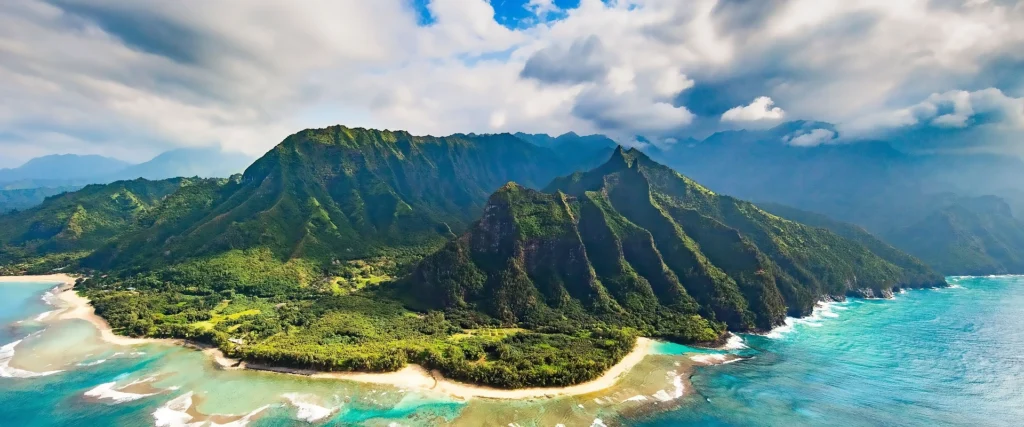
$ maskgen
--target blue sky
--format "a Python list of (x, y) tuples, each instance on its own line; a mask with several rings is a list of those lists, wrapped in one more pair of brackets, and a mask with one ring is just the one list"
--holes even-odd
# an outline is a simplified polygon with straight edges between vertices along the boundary
[(12, 167), (30, 158), (51, 153), (101, 154), (138, 161), (172, 148), (216, 146), (257, 155), (299, 129), (337, 124), (394, 129), (438, 135), (460, 132), (604, 133), (624, 144), (656, 144), (667, 147), (680, 140), (723, 130), (768, 128), (790, 120), (813, 120), (833, 123), (837, 132), (819, 132), (812, 138), (784, 138), (779, 144), (802, 145), (846, 143), (872, 139), (899, 141), (908, 151), (983, 151), (1019, 155), (1024, 154), (1024, 2), (1012, 0), (763, 0), (412, 0), (265, 2), (218, 0), (19, 0), (0, 5), (0, 167)]
[[(538, 24), (538, 18), (531, 10), (531, 0), (488, 0), (494, 11), (494, 20), (509, 28), (514, 29), (532, 26)], [(579, 7), (580, 0), (551, 0), (550, 4), (558, 10), (549, 14), (545, 19), (556, 19), (564, 17), (564, 11)], [(416, 11), (421, 25), (428, 25), (435, 20), (428, 9), (429, 0), (412, 0), (412, 4)]]

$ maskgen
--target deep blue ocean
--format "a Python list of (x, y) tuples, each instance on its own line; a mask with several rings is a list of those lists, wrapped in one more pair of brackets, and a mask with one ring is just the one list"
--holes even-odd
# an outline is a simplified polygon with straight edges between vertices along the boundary
[[(448, 402), (381, 388), (310, 381), (281, 375), (214, 371), (199, 352), (155, 345), (127, 350), (97, 342), (94, 328), (82, 321), (34, 321), (39, 314), (54, 309), (40, 299), (52, 284), (0, 284), (0, 379), (0, 426), (83, 426), (222, 425), (279, 426), (302, 425), (555, 425), (551, 419), (565, 419), (564, 425), (703, 426), (707, 425), (860, 426), (1024, 426), (1024, 276), (1006, 277), (950, 278), (952, 288), (904, 292), (889, 300), (854, 300), (822, 306), (812, 318), (796, 320), (767, 336), (743, 336), (746, 348), (732, 351), (746, 357), (738, 362), (692, 369), (684, 397), (668, 405), (636, 404), (623, 411), (622, 398), (600, 409), (600, 418), (586, 412), (586, 421), (570, 417), (611, 398), (527, 403)], [(659, 350), (688, 361), (695, 349), (665, 343)], [(188, 411), (235, 415), (203, 419)], [(647, 375), (664, 382), (664, 369)], [(31, 372), (49, 373), (32, 377)]]

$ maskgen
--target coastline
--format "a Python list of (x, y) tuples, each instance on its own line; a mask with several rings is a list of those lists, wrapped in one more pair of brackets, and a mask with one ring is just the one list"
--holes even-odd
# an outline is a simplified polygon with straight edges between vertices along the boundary
[(0, 276), (0, 283), (20, 283), (24, 282), (47, 283), (52, 283), (60, 285), (73, 286), (75, 282), (76, 278), (70, 275), (62, 273), (57, 274), (39, 275), (5, 276)]
[(58, 274), (14, 276), (0, 276), (0, 283), (34, 282), (39, 283), (53, 283), (59, 287), (54, 293), (58, 303), (55, 309), (59, 312), (47, 318), (54, 320), (80, 319), (89, 322), (97, 329), (102, 340), (110, 344), (126, 346), (153, 343), (182, 344), (181, 340), (146, 338), (136, 338), (117, 335), (105, 320), (96, 314), (88, 299), (79, 295), (73, 290), (76, 278), (68, 274), (60, 273)]
[(329, 372), (251, 364), (226, 357), (219, 349), (177, 339), (137, 338), (116, 335), (105, 320), (96, 314), (88, 298), (79, 295), (74, 290), (75, 278), (66, 274), (31, 276), (0, 276), (0, 282), (51, 282), (60, 285), (55, 294), (60, 312), (50, 318), (54, 320), (78, 319), (88, 321), (98, 330), (102, 340), (110, 344), (127, 346), (154, 343), (185, 346), (204, 352), (220, 369), (243, 369), (304, 376), (312, 378), (341, 380), (386, 385), (434, 392), (461, 399), (483, 398), (488, 399), (534, 399), (581, 395), (597, 392), (613, 387), (622, 377), (651, 353), (654, 340), (642, 337), (638, 337), (633, 349), (621, 360), (598, 378), (584, 383), (565, 387), (545, 387), (514, 389), (501, 389), (464, 383), (448, 379), (436, 371), (431, 372), (419, 365), (411, 364), (396, 372), (379, 373), (359, 372)]
[(218, 359), (234, 362), (228, 365), (222, 364), (220, 366), (227, 369), (245, 369), (306, 376), (311, 378), (344, 380), (365, 383), (380, 384), (431, 391), (462, 399), (471, 399), (475, 398), (520, 400), (583, 395), (601, 391), (612, 387), (628, 372), (650, 354), (654, 340), (638, 336), (634, 349), (615, 365), (610, 368), (599, 378), (580, 384), (563, 387), (541, 387), (517, 389), (502, 389), (459, 382), (445, 378), (439, 371), (429, 371), (420, 365), (410, 364), (399, 371), (384, 373), (344, 372), (328, 372), (242, 363), (232, 366), (238, 362), (227, 358), (217, 349), (206, 349), (207, 354), (216, 354)]

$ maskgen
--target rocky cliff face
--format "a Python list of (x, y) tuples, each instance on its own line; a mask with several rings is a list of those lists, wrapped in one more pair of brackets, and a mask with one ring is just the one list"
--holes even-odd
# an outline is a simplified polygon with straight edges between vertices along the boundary
[(749, 203), (715, 194), (638, 152), (619, 148), (607, 163), (592, 171), (554, 180), (542, 194), (510, 183), (491, 196), (481, 219), (459, 238), (423, 261), (409, 280), (413, 290), (434, 307), (457, 311), (479, 312), (502, 323), (541, 327), (565, 324), (613, 324), (638, 328), (652, 335), (683, 341), (713, 341), (725, 330), (762, 332), (782, 323), (786, 315), (807, 315), (819, 299), (861, 295), (891, 295), (893, 288), (941, 285), (943, 278), (916, 264), (913, 269), (896, 265), (862, 245), (821, 229), (804, 226), (767, 213)]

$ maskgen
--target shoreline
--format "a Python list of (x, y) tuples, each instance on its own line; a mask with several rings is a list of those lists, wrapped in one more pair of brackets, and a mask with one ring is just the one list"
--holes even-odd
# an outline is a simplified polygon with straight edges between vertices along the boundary
[(644, 337), (638, 337), (633, 349), (621, 360), (596, 379), (584, 383), (563, 387), (540, 387), (516, 389), (502, 389), (460, 382), (446, 378), (438, 371), (430, 371), (417, 364), (409, 364), (399, 371), (382, 373), (358, 372), (329, 372), (292, 368), (278, 367), (241, 362), (236, 366), (231, 366), (238, 361), (227, 358), (217, 349), (206, 349), (207, 354), (216, 354), (217, 359), (234, 362), (230, 365), (219, 364), (224, 369), (243, 369), (305, 376), (318, 379), (330, 379), (387, 385), (431, 391), (462, 399), (480, 398), (521, 400), (584, 395), (601, 391), (613, 387), (627, 373), (651, 353), (651, 348), (655, 341)]
[(242, 369), (304, 376), (312, 378), (342, 380), (407, 388), (439, 393), (452, 397), (466, 400), (474, 398), (520, 400), (582, 395), (601, 391), (613, 387), (621, 378), (650, 354), (655, 340), (639, 337), (630, 352), (598, 378), (584, 383), (563, 387), (543, 387), (516, 389), (502, 389), (459, 382), (445, 378), (439, 371), (429, 371), (420, 365), (410, 364), (398, 371), (381, 373), (363, 372), (329, 372), (254, 364), (229, 358), (217, 348), (178, 339), (136, 338), (116, 335), (105, 320), (96, 314), (88, 298), (79, 295), (74, 290), (75, 278), (66, 274), (32, 276), (0, 276), (0, 283), (21, 282), (52, 282), (60, 286), (55, 295), (60, 304), (56, 309), (60, 311), (49, 318), (53, 320), (79, 319), (87, 321), (97, 329), (102, 340), (110, 344), (126, 346), (155, 343), (188, 347), (203, 352), (221, 369), (231, 370)]
[(21, 282), (52, 283), (58, 286), (53, 294), (58, 304), (54, 307), (57, 312), (46, 317), (50, 320), (62, 320), (77, 319), (89, 322), (96, 328), (102, 341), (116, 345), (128, 346), (152, 343), (183, 344), (182, 340), (147, 338), (140, 338), (128, 337), (115, 334), (107, 322), (96, 314), (88, 299), (77, 294), (73, 289), (77, 278), (63, 273), (58, 274), (14, 276), (0, 276), (0, 283), (17, 283)]
[(0, 283), (53, 283), (58, 285), (73, 286), (75, 282), (76, 277), (63, 273), (56, 273), (58, 274), (36, 275), (6, 276), (0, 276)]

